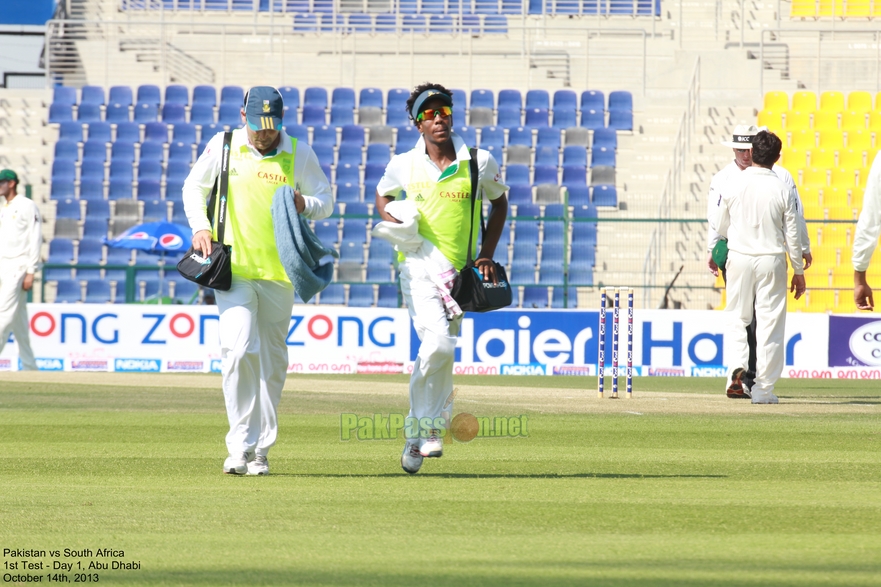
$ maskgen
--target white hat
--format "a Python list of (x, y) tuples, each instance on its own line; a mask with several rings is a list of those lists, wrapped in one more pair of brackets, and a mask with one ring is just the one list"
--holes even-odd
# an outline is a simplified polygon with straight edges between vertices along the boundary
[(752, 147), (752, 138), (761, 130), (767, 130), (765, 127), (761, 129), (754, 125), (738, 125), (734, 128), (732, 141), (723, 141), (720, 143), (724, 146), (736, 149), (747, 149)]

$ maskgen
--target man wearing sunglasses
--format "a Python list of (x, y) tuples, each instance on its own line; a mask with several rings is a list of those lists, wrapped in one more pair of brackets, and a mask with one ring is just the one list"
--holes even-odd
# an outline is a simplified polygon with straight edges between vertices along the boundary
[[(488, 151), (476, 150), (478, 169), (477, 194), (471, 194), (470, 147), (452, 131), (452, 95), (443, 85), (427, 83), (415, 88), (406, 103), (407, 112), (421, 135), (413, 149), (393, 157), (377, 187), (376, 210), (384, 221), (395, 223), (401, 221), (386, 211), (386, 206), (404, 192), (419, 212), (418, 234), (436, 248), (458, 272), (466, 265), (470, 231), (475, 247), (475, 265), (486, 281), (498, 282), (492, 259), (507, 217), (507, 186), (501, 182), (498, 164)], [(449, 427), (447, 420), (452, 412), (453, 388), (452, 375), (457, 337), (463, 314), (451, 316), (444, 299), (449, 296), (438, 286), (430, 264), (414, 254), (404, 253), (399, 267), (402, 293), (421, 342), (410, 381), (410, 409), (408, 422), (419, 422), (419, 427), (408, 426), (407, 439), (401, 459), (402, 468), (411, 475), (419, 471), (424, 457), (441, 457), (443, 452), (442, 436)], [(479, 218), (484, 196), (490, 201), (490, 208), (485, 238), (478, 252)], [(475, 198), (473, 221), (471, 213), (471, 198)]]

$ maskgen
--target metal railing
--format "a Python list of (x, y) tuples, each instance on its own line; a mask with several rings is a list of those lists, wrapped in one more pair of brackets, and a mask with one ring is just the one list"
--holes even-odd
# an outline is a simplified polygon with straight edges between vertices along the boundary
[[(423, 57), (431, 56), (433, 74), (444, 79), (446, 85), (470, 87), (547, 87), (547, 79), (560, 78), (559, 63), (548, 64), (543, 70), (535, 68), (549, 52), (565, 57), (565, 82), (573, 87), (612, 86), (646, 90), (651, 63), (647, 48), (647, 31), (640, 29), (592, 28), (541, 26), (520, 23), (508, 25), (507, 34), (476, 37), (467, 32), (454, 30), (443, 36), (404, 29), (399, 19), (394, 33), (380, 35), (358, 34), (345, 22), (309, 33), (295, 34), (290, 23), (192, 22), (122, 20), (94, 21), (51, 20), (46, 24), (46, 66), (48, 83), (74, 85), (90, 84), (153, 83), (164, 85), (186, 78), (189, 71), (201, 79), (214, 74), (214, 83), (243, 85), (271, 82), (280, 85), (341, 85), (355, 87), (416, 84), (424, 80)], [(150, 58), (138, 63), (134, 52), (124, 50), (133, 39), (151, 42)], [(316, 38), (328, 40), (317, 44)]]
[(695, 63), (687, 94), (686, 104), (673, 145), (673, 160), (672, 165), (665, 178), (659, 202), (657, 215), (659, 222), (657, 226), (652, 232), (650, 243), (646, 252), (643, 273), (643, 306), (648, 308), (650, 303), (647, 297), (652, 288), (658, 286), (659, 272), (667, 247), (667, 221), (679, 211), (678, 193), (681, 189), (682, 177), (687, 167), (687, 158), (691, 145), (691, 137), (694, 132), (700, 108), (700, 56)]

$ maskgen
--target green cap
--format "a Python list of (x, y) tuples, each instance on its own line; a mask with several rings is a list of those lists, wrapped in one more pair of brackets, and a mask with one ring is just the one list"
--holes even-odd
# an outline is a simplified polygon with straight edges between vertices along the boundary
[(18, 176), (13, 170), (9, 169), (3, 169), (0, 173), (0, 181), (18, 181)]

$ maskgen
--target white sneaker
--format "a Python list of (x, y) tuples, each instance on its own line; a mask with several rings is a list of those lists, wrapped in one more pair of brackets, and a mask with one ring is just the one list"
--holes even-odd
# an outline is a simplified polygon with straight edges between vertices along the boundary
[(443, 456), (443, 441), (440, 435), (440, 431), (436, 429), (432, 429), (428, 438), (423, 441), (420, 448), (420, 452), (423, 457), (438, 458)]
[(753, 394), (752, 397), (752, 404), (779, 404), (779, 398), (774, 394), (769, 392), (763, 395)]
[(417, 473), (421, 467), (423, 462), (423, 458), (416, 443), (411, 444), (408, 440), (405, 444), (401, 459), (401, 465), (404, 471), (412, 475)]
[(260, 476), (269, 474), (269, 466), (267, 457), (263, 455), (256, 455), (254, 459), (247, 463), (247, 475), (255, 475)]
[(248, 469), (248, 463), (253, 460), (255, 456), (253, 452), (247, 452), (245, 453), (230, 454), (225, 461), (223, 467), (223, 472), (226, 474), (243, 475), (247, 473)]

